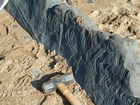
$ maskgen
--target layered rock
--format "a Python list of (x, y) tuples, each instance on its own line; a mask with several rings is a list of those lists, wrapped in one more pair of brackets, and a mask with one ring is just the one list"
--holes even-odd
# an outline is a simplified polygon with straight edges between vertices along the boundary
[[(137, 44), (134, 40), (123, 38), (118, 35), (114, 35), (100, 31), (97, 26), (95, 22), (92, 21), (85, 15), (72, 6), (69, 5), (60, 0), (10, 0), (6, 8), (17, 21), (21, 24), (23, 28), (27, 30), (33, 38), (44, 45), (46, 49), (56, 50), (57, 54), (61, 55), (67, 59), (68, 64), (72, 66), (74, 75), (76, 80), (86, 91), (89, 96), (94, 103), (98, 105), (136, 105), (140, 103), (140, 99), (135, 97), (140, 95), (137, 87), (140, 83), (139, 82), (140, 66), (138, 57), (137, 53)], [(138, 79), (133, 79), (135, 75)]]

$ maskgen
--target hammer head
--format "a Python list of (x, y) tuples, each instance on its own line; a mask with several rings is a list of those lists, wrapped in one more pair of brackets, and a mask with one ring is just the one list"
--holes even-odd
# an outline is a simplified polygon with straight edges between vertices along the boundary
[(64, 74), (66, 75), (62, 75), (54, 78), (42, 84), (42, 89), (44, 93), (50, 93), (54, 91), (56, 91), (57, 87), (58, 84), (62, 83), (66, 85), (66, 86), (73, 83), (74, 81), (73, 75), (71, 74)]

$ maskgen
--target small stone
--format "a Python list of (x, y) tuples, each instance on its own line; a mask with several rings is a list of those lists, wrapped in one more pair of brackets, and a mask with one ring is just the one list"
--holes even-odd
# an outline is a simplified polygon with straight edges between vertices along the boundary
[(97, 0), (88, 0), (88, 3), (93, 3)]
[(35, 76), (35, 80), (40, 76), (41, 72), (42, 71), (38, 70), (32, 69), (32, 71)]
[(13, 24), (13, 28), (17, 28), (19, 26), (15, 24), (14, 26)]
[(13, 31), (11, 29), (9, 33), (10, 33), (11, 36), (13, 33)]
[(73, 94), (75, 94), (75, 95), (79, 93), (79, 89), (74, 89)]
[(39, 77), (41, 73), (42, 72), (38, 70), (34, 70), (36, 71), (34, 72), (36, 77)]
[(26, 40), (29, 40), (31, 38), (28, 34), (27, 36), (24, 36), (25, 41)]

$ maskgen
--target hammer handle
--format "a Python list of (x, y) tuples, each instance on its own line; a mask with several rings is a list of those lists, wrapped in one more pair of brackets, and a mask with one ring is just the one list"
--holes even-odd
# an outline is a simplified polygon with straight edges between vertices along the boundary
[(83, 105), (79, 102), (80, 101), (75, 98), (75, 97), (68, 89), (62, 82), (61, 84), (57, 85), (58, 90), (63, 94), (70, 103), (72, 105)]

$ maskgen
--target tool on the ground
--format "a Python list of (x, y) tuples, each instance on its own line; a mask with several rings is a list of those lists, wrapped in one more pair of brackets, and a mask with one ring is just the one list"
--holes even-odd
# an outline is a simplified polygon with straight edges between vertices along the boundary
[(42, 89), (44, 93), (50, 93), (57, 90), (55, 89), (58, 89), (66, 98), (70, 103), (72, 105), (80, 105), (82, 104), (78, 101), (80, 100), (77, 100), (74, 96), (68, 89), (66, 86), (73, 83), (74, 81), (73, 75), (71, 74), (64, 74), (66, 75), (61, 75), (50, 80), (42, 84)]

